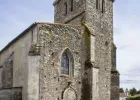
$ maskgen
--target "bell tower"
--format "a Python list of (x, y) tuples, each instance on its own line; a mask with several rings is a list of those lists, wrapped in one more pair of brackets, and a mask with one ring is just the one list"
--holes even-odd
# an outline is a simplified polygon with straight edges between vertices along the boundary
[(116, 70), (116, 49), (113, 40), (113, 2), (116, 0), (57, 0), (54, 2), (55, 12), (54, 21), (55, 23), (76, 24), (81, 24), (85, 26), (85, 30), (86, 30), (84, 34), (85, 44), (84, 51), (83, 55), (85, 59), (85, 63), (84, 76), (86, 78), (83, 82), (83, 91), (82, 89), (84, 95), (81, 100), (119, 100), (119, 74)]
[[(93, 15), (93, 14), (95, 14), (94, 16), (102, 15), (103, 12), (104, 14), (105, 9), (109, 8), (111, 10), (110, 8), (114, 7), (113, 6), (111, 7), (107, 7), (107, 2), (109, 2), (113, 3), (115, 1), (113, 0), (55, 0), (53, 4), (55, 9), (54, 22), (59, 23), (70, 23), (77, 24), (81, 22), (81, 20), (82, 20), (87, 17), (88, 19), (90, 19), (86, 16), (93, 17)], [(92, 14), (92, 15), (92, 16), (88, 16), (90, 15)]]
[(55, 9), (54, 21), (57, 23), (68, 23), (79, 24), (80, 21), (81, 23), (81, 19), (85, 16), (86, 4), (86, 0), (56, 0), (53, 5), (54, 5)]

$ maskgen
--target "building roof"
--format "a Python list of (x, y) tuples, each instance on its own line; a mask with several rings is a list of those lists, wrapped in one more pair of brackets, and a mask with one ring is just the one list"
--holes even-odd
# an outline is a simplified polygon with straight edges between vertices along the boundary
[(135, 94), (137, 95), (133, 95), (136, 96), (140, 96), (140, 94)]
[(127, 93), (120, 93), (120, 97), (127, 97)]
[(35, 27), (36, 23), (31, 24), (27, 29), (26, 29), (15, 38), (4, 47), (0, 52), (0, 54), (12, 44), (16, 41), (21, 37), (24, 35), (25, 35), (26, 32), (30, 30), (28, 29), (31, 29), (34, 25)]
[(81, 25), (77, 25), (67, 24), (56, 23), (42, 22), (35, 22), (32, 24), (26, 29), (15, 38), (4, 47), (0, 52), (0, 54), (5, 50), (12, 44), (16, 42), (19, 38), (26, 34), (29, 30), (38, 24), (49, 24), (59, 25), (63, 25), (67, 26), (65, 25), (72, 26), (76, 26), (74, 27), (79, 26)]

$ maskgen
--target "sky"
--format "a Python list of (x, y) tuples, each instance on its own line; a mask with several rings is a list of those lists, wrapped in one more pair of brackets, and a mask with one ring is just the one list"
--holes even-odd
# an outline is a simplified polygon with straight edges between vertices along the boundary
[(139, 60), (140, 52), (140, 29), (140, 14), (139, 12), (140, 8), (139, 3), (140, 5), (140, 0), (114, 0), (116, 1), (114, 4), (114, 40), (117, 47), (117, 67), (120, 73), (120, 86), (126, 88), (130, 88), (135, 87), (138, 89), (140, 89), (140, 58)]
[[(140, 36), (139, 32), (140, 26), (140, 8), (139, 3), (140, 5), (140, 0), (115, 0), (114, 7), (114, 41), (117, 47), (117, 69), (119, 70), (120, 74), (120, 87), (126, 88), (130, 88), (134, 87), (138, 89), (140, 89), (140, 58), (139, 60), (140, 52)], [(54, 9), (52, 5), (53, 1), (54, 0), (0, 0), (0, 50), (13, 39), (24, 30), (34, 22), (53, 22), (54, 14)]]

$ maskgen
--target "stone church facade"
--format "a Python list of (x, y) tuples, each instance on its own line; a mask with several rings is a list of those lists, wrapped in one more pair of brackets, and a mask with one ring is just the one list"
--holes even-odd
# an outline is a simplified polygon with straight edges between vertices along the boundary
[(56, 0), (54, 3), (55, 10), (54, 23), (38, 22), (34, 23), (18, 36), (13, 40), (5, 47), (0, 51), (0, 100), (119, 100), (119, 74), (116, 68), (116, 47), (113, 42), (113, 0)]

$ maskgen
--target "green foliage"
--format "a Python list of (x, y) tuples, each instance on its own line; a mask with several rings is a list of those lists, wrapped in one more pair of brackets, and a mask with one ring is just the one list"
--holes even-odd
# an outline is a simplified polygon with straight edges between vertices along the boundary
[(131, 88), (133, 89), (130, 89), (130, 95), (133, 96), (137, 94), (137, 90), (135, 88)]
[(138, 89), (137, 94), (140, 94), (140, 90), (139, 91)]
[(140, 96), (132, 96), (127, 98), (125, 99), (127, 100), (140, 100)]
[(124, 89), (122, 88), (119, 89), (120, 93), (124, 93)]

